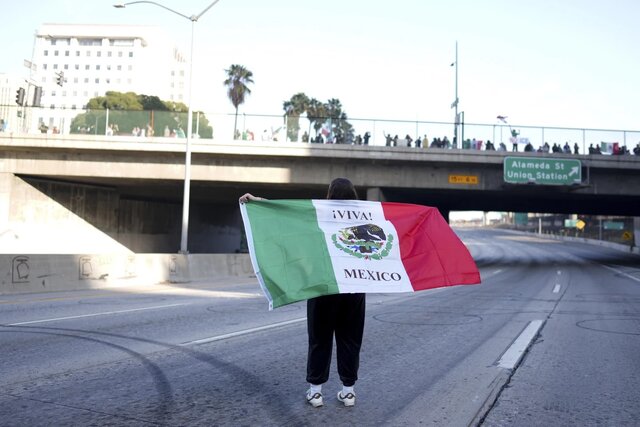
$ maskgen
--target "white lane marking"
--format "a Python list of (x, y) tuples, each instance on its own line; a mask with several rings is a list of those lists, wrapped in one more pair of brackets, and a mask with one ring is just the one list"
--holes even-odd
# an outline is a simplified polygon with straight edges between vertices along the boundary
[(601, 266), (606, 268), (615, 272), (631, 279), (635, 281), (640, 282), (640, 278), (635, 277), (628, 274), (618, 269), (611, 267), (607, 265), (601, 264)]
[(125, 310), (105, 312), (74, 316), (55, 318), (23, 322), (13, 323), (6, 326), (16, 326), (32, 324), (74, 319), (107, 315), (125, 313), (148, 310), (159, 309), (179, 306), (188, 305), (187, 303), (182, 303), (178, 304), (174, 304), (159, 306), (141, 308)]
[(279, 327), (296, 323), (306, 321), (306, 317), (302, 317), (304, 318), (299, 318), (281, 322), (258, 327), (248, 329), (225, 334), (207, 338), (187, 342), (179, 344), (182, 346), (186, 346), (202, 344), (209, 343), (235, 337), (253, 333)]
[(499, 367), (507, 369), (513, 369), (518, 363), (533, 339), (537, 334), (544, 322), (544, 320), (532, 320), (523, 331), (502, 356), (498, 363)]
[(558, 293), (561, 287), (561, 285), (559, 284), (555, 284), (555, 286), (553, 290), (553, 293)]
[[(486, 274), (486, 275), (481, 273), (481, 278), (482, 280), (487, 279), (496, 275), (502, 272), (502, 269), (499, 269), (492, 272)], [(443, 288), (441, 289), (445, 289), (447, 288)]]

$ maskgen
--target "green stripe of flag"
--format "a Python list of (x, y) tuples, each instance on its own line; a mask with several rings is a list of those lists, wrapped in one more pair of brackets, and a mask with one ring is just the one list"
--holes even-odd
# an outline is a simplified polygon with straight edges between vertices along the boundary
[(316, 212), (311, 200), (276, 200), (270, 201), (248, 202), (246, 207), (252, 234), (253, 248), (258, 265), (259, 273), (275, 307), (321, 295), (339, 293), (338, 287), (327, 248), (324, 234), (318, 226)]

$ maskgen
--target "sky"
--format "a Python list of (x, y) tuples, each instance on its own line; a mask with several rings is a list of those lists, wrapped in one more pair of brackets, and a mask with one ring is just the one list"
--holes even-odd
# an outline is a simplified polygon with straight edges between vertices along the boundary
[[(220, 0), (195, 23), (193, 108), (225, 114), (233, 111), (222, 84), (230, 64), (241, 64), (253, 72), (255, 84), (240, 111), (247, 114), (283, 114), (282, 103), (299, 91), (323, 101), (337, 97), (350, 118), (426, 121), (453, 121), (452, 103), (455, 98), (455, 47), (458, 42), (458, 85), (459, 107), (468, 123), (496, 123), (496, 115), (508, 116), (509, 123), (536, 126), (640, 130), (640, 54), (640, 33), (637, 29), (640, 7), (638, 0), (534, 0), (459, 0), (437, 1), (413, 0), (333, 0), (311, 1), (289, 0)], [(43, 23), (127, 24), (156, 25), (164, 28), (188, 54), (192, 22), (152, 4), (136, 4), (120, 10), (112, 7), (114, 0), (3, 0), (2, 45), (0, 72), (27, 74), (22, 60), (31, 58), (34, 31)], [(197, 15), (211, 4), (211, 0), (163, 0), (158, 2), (186, 15)]]

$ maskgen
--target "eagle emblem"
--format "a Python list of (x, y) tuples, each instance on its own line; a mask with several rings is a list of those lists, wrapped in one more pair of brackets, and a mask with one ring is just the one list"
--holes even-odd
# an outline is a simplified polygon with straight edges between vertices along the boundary
[(341, 229), (336, 233), (331, 236), (334, 244), (340, 250), (358, 258), (379, 260), (387, 256), (391, 250), (394, 237), (390, 234), (386, 234), (380, 226), (373, 224), (364, 224)]

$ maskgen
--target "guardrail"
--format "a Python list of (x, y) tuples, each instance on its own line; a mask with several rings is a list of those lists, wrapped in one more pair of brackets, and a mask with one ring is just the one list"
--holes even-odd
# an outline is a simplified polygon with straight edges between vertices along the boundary
[[(358, 143), (376, 146), (393, 145), (420, 148), (430, 148), (435, 140), (441, 140), (444, 148), (485, 150), (489, 141), (499, 150), (502, 142), (506, 151), (512, 151), (514, 147), (512, 133), (518, 133), (517, 150), (523, 152), (527, 141), (535, 151), (546, 142), (550, 148), (555, 144), (569, 146), (571, 153), (589, 154), (589, 146), (599, 147), (606, 142), (608, 148), (625, 146), (631, 153), (640, 154), (640, 130), (573, 128), (496, 123), (463, 123), (460, 141), (453, 141), (453, 122), (410, 120), (395, 120), (360, 118), (348, 118), (348, 122), (352, 127), (352, 134), (336, 141), (351, 144)], [(12, 106), (0, 106), (0, 132), (11, 133), (70, 133), (100, 135), (133, 135), (147, 137), (184, 137), (186, 132), (187, 113), (168, 111), (81, 110), (73, 109), (54, 109)], [(227, 141), (232, 139), (289, 142), (314, 142), (319, 134), (323, 143), (336, 142), (332, 129), (337, 123), (328, 118), (311, 120), (304, 116), (295, 121), (282, 115), (239, 114), (237, 118), (233, 114), (205, 112), (194, 112), (192, 135), (202, 140), (214, 139)], [(234, 125), (237, 121), (237, 128), (234, 135)], [(297, 131), (290, 130), (297, 125)]]

